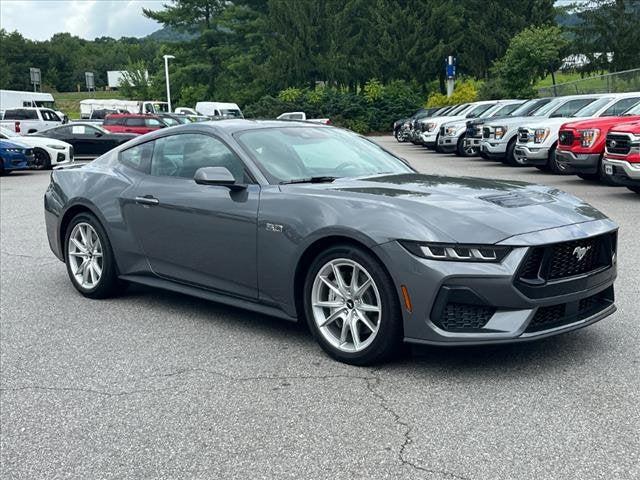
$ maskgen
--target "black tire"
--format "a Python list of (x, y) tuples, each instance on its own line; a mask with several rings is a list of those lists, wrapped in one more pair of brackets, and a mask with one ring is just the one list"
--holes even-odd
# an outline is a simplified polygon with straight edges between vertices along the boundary
[(443, 153), (442, 149), (441, 148), (438, 143), (439, 139), (439, 132), (436, 137), (434, 149), (437, 153)]
[[(388, 273), (378, 260), (366, 251), (358, 247), (349, 245), (336, 245), (322, 252), (312, 263), (306, 275), (304, 289), (304, 315), (308, 326), (316, 340), (327, 354), (336, 360), (349, 364), (361, 366), (375, 364), (391, 358), (399, 352), (402, 344), (402, 335), (403, 331), (400, 304), (397, 291)], [(315, 278), (319, 271), (330, 261), (339, 258), (352, 259), (366, 269), (378, 288), (382, 311), (377, 334), (370, 345), (358, 352), (345, 352), (333, 346), (320, 332), (319, 328), (314, 319), (312, 307), (312, 290)]]
[(595, 181), (599, 180), (599, 175), (597, 174), (577, 173), (577, 176), (582, 179), (588, 181)]
[(547, 163), (548, 169), (553, 173), (557, 175), (568, 175), (569, 173), (567, 170), (561, 167), (557, 160), (556, 149), (555, 143), (551, 148), (549, 152)]
[(480, 151), (479, 154), (480, 157), (485, 160), (489, 160), (489, 155), (488, 157), (487, 153)]
[(34, 155), (35, 161), (34, 168), (37, 170), (51, 170), (52, 166), (51, 165), (51, 159), (49, 154), (45, 150), (38, 148), (34, 148)]
[(503, 161), (506, 164), (510, 166), (516, 167), (523, 166), (517, 162), (514, 154), (517, 138), (515, 137), (509, 141), (505, 154)]
[(457, 142), (456, 147), (455, 153), (456, 155), (462, 157), (466, 157), (470, 155), (467, 155), (464, 149), (464, 143), (466, 136), (466, 134), (462, 134), (464, 135), (461, 135)]
[[(117, 267), (110, 242), (106, 232), (96, 217), (92, 214), (83, 212), (76, 215), (71, 221), (68, 226), (64, 236), (64, 250), (65, 262), (68, 274), (72, 284), (83, 296), (94, 299), (102, 299), (111, 297), (121, 292), (123, 288), (126, 284), (118, 279)], [(102, 273), (95, 287), (88, 289), (79, 284), (71, 270), (71, 263), (69, 259), (69, 250), (68, 246), (70, 236), (75, 226), (80, 223), (87, 223), (94, 229), (101, 243), (103, 256), (102, 265)]]
[(544, 164), (546, 165), (535, 165), (535, 168), (539, 170), (544, 172), (548, 171), (548, 165)]
[(640, 194), (640, 186), (636, 187), (637, 186), (627, 186), (627, 188), (631, 191), (637, 193), (635, 194)]

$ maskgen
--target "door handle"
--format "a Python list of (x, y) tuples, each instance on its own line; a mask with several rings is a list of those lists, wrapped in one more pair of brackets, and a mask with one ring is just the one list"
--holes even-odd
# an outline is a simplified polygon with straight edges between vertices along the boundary
[(147, 205), (157, 205), (159, 204), (159, 200), (149, 195), (145, 196), (139, 197), (135, 197), (135, 201), (140, 204)]

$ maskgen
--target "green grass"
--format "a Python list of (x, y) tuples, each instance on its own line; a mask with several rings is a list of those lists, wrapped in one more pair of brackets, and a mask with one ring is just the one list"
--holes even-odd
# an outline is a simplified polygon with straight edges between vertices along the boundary
[[(555, 75), (557, 84), (562, 83), (574, 81), (582, 79), (580, 73), (570, 72), (571, 73), (557, 72)], [(551, 75), (549, 75), (536, 83), (535, 88), (552, 86), (553, 83)]]
[(94, 92), (69, 92), (53, 93), (57, 109), (63, 112), (71, 119), (76, 119), (80, 118), (80, 101), (87, 99), (123, 99), (122, 95), (116, 91), (96, 91)]

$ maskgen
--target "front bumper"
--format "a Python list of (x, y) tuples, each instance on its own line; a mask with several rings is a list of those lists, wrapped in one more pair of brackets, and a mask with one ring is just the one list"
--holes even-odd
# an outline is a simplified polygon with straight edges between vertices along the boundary
[(608, 178), (617, 184), (625, 186), (640, 187), (640, 164), (636, 163), (632, 163), (622, 160), (609, 158), (605, 157), (603, 160), (603, 169)]
[(438, 130), (431, 132), (422, 132), (420, 135), (420, 140), (424, 146), (428, 147), (429, 148), (434, 148), (437, 144), (438, 134)]
[(556, 152), (556, 158), (559, 164), (561, 164), (565, 167), (565, 171), (569, 171), (587, 174), (594, 174), (598, 173), (598, 167), (600, 159), (600, 154), (576, 154), (571, 151), (558, 149)]
[(546, 165), (548, 160), (549, 152), (549, 147), (542, 146), (538, 147), (534, 147), (527, 145), (521, 145), (517, 144), (514, 150), (514, 156), (517, 162), (524, 165)]
[(16, 154), (8, 152), (4, 152), (0, 155), (4, 170), (9, 171), (24, 170), (29, 169), (34, 162), (34, 158), (33, 155)]
[(465, 149), (472, 148), (479, 150), (480, 150), (482, 142), (483, 141), (481, 137), (465, 137), (464, 141), (464, 145)]
[[(410, 254), (397, 241), (378, 245), (376, 252), (389, 268), (403, 306), (401, 284), (406, 287), (412, 299), (412, 312), (403, 307), (403, 317), (405, 341), (409, 342), (442, 345), (459, 345), (505, 343), (532, 340), (580, 328), (602, 319), (615, 311), (613, 300), (613, 284), (616, 277), (616, 263), (602, 270), (549, 283), (532, 293), (517, 283), (518, 274), (531, 246), (542, 245), (541, 238), (551, 243), (564, 242), (615, 232), (616, 226), (609, 220), (601, 220), (513, 237), (514, 250), (500, 263), (472, 263), (426, 260)], [(440, 319), (445, 304), (450, 301), (475, 304), (490, 309), (490, 318), (479, 328), (456, 331), (444, 329)], [(567, 310), (566, 321), (546, 324), (539, 319), (560, 305)], [(583, 305), (596, 305), (594, 309), (578, 311)]]
[(459, 136), (443, 136), (441, 135), (438, 139), (438, 146), (442, 152), (447, 153), (451, 153), (456, 151), (459, 138)]
[(482, 139), (480, 146), (480, 151), (490, 158), (499, 159), (506, 157), (507, 142), (500, 141), (494, 140)]

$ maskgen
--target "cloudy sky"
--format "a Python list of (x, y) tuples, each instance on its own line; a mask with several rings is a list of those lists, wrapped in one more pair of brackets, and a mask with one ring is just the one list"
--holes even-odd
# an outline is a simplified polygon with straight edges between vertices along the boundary
[(161, 9), (164, 2), (169, 4), (168, 0), (0, 0), (0, 27), (10, 31), (18, 30), (25, 37), (37, 40), (44, 40), (59, 32), (68, 32), (86, 39), (104, 36), (118, 38), (124, 36), (142, 37), (160, 28), (159, 24), (142, 16), (142, 7)]

